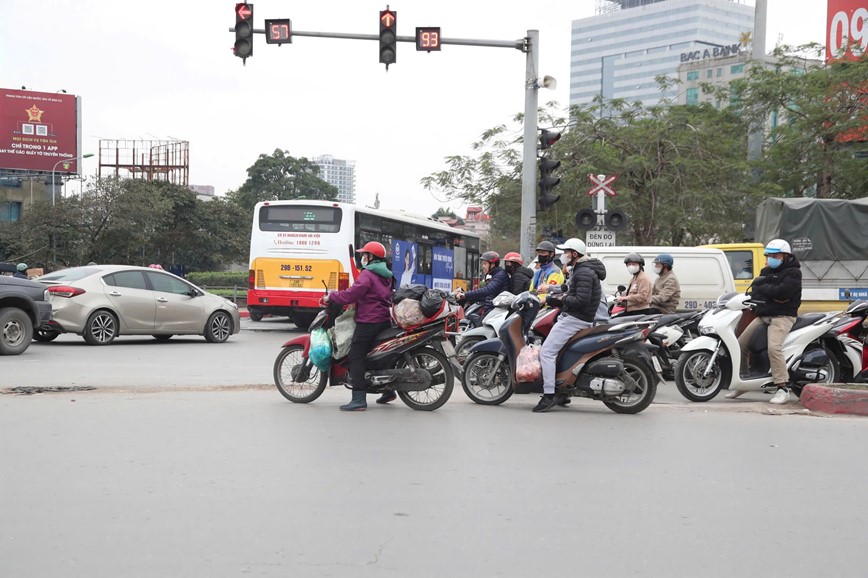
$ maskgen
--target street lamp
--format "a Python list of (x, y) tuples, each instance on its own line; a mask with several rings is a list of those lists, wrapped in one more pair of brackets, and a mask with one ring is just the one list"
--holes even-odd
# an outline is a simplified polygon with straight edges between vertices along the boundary
[(71, 158), (73, 159), (65, 158), (60, 160), (54, 164), (52, 171), (52, 207), (56, 206), (55, 205), (55, 172), (58, 165), (65, 162), (70, 162), (92, 157), (95, 155), (92, 153), (88, 153), (79, 157)]

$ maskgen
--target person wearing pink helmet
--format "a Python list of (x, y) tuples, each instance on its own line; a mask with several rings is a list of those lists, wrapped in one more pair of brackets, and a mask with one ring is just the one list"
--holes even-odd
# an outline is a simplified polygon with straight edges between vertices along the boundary
[(528, 291), (534, 275), (532, 270), (523, 266), (523, 258), (518, 252), (509, 252), (503, 257), (504, 269), (510, 277), (509, 291), (515, 295)]
[[(377, 335), (385, 329), (391, 326), (391, 297), (393, 282), (393, 276), (385, 261), (385, 248), (380, 242), (369, 242), (358, 251), (362, 270), (352, 286), (346, 290), (330, 292), (324, 297), (324, 301), (340, 305), (356, 304), (355, 317), (356, 325), (348, 356), (350, 371), (350, 381), (353, 389), (351, 402), (339, 407), (344, 411), (363, 411), (367, 408), (366, 395), (367, 385), (365, 381), (366, 366), (365, 359)], [(384, 393), (379, 402), (383, 404), (396, 398), (394, 390)]]

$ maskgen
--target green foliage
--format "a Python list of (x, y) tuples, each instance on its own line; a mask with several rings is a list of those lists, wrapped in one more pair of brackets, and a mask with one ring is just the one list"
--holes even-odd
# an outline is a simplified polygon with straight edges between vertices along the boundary
[(337, 198), (338, 192), (337, 188), (318, 177), (319, 166), (303, 157), (295, 158), (289, 155), (287, 151), (276, 149), (272, 155), (262, 154), (247, 171), (248, 179), (239, 189), (228, 194), (229, 199), (251, 216), (256, 203), (269, 200), (289, 200), (296, 199), (333, 200)]
[(248, 284), (248, 272), (201, 271), (203, 272), (191, 272), (186, 275), (187, 280), (201, 287), (239, 287), (246, 288)]

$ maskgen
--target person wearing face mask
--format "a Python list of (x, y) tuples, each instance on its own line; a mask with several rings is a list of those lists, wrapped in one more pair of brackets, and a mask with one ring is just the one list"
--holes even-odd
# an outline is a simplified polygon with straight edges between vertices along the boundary
[(499, 266), (500, 262), (500, 255), (494, 251), (486, 251), (480, 258), (485, 283), (484, 287), (466, 292), (459, 290), (453, 293), (458, 301), (463, 304), (483, 301), (484, 303), (480, 316), (482, 319), (493, 307), (493, 299), (502, 292), (509, 289), (509, 276), (505, 270)]
[[(788, 387), (789, 377), (785, 358), (782, 350), (784, 340), (794, 324), (801, 304), (802, 280), (799, 261), (792, 253), (788, 242), (781, 239), (774, 239), (767, 244), (764, 252), (768, 265), (762, 269), (759, 276), (752, 282), (752, 296), (758, 303), (756, 310), (757, 317), (744, 330), (738, 339), (742, 357), (742, 367), (748, 368), (748, 345), (752, 335), (760, 324), (767, 324), (768, 357), (774, 383), (778, 390), (769, 402), (773, 404), (782, 404), (799, 399)], [(732, 391), (725, 397), (733, 399), (743, 392)]]
[(559, 286), (563, 284), (565, 280), (564, 276), (561, 270), (554, 262), (556, 251), (554, 244), (548, 241), (544, 241), (539, 243), (536, 249), (539, 267), (535, 272), (529, 290), (543, 293), (547, 290), (541, 288), (547, 285), (554, 285)]
[(528, 291), (535, 272), (528, 268), (523, 266), (523, 259), (519, 253), (515, 252), (509, 252), (504, 257), (504, 269), (510, 277), (509, 291), (515, 295)]
[[(586, 247), (584, 242), (576, 238), (570, 238), (561, 247), (565, 266), (574, 266), (568, 284), (562, 287), (562, 294), (549, 295), (548, 299), (551, 305), (561, 307), (561, 313), (545, 340), (540, 351), (540, 362), (542, 369), (544, 394), (537, 405), (533, 408), (533, 412), (547, 412), (559, 405), (566, 405), (569, 398), (556, 394), (556, 359), (563, 346), (578, 332), (593, 325), (601, 300), (602, 287), (600, 282), (606, 278), (606, 269), (601, 261), (586, 256)], [(553, 285), (547, 285), (546, 291)]]
[(652, 289), (650, 305), (652, 313), (657, 313), (668, 314), (675, 313), (680, 300), (680, 285), (678, 280), (673, 271), (674, 263), (674, 259), (669, 253), (661, 253), (654, 259), (654, 270), (657, 277), (654, 282)]
[(632, 275), (630, 280), (626, 292), (617, 300), (625, 309), (622, 315), (633, 315), (650, 313), (649, 309), (651, 301), (651, 284), (647, 276), (644, 271), (644, 266), (645, 262), (643, 257), (637, 253), (630, 253), (625, 257), (624, 262), (628, 271)]
[[(365, 375), (366, 371), (365, 359), (377, 335), (382, 331), (391, 326), (391, 297), (394, 279), (385, 261), (385, 247), (379, 242), (369, 242), (358, 251), (362, 270), (351, 287), (342, 291), (332, 291), (323, 297), (324, 303), (333, 303), (339, 305), (356, 304), (355, 319), (356, 324), (348, 356), (350, 380), (353, 389), (351, 402), (339, 407), (343, 411), (363, 411), (367, 408)], [(385, 403), (396, 398), (395, 392), (390, 390), (383, 394), (377, 403)]]

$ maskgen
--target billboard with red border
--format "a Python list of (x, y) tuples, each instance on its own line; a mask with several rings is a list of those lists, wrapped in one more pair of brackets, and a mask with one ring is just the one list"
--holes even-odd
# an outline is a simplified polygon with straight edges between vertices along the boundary
[(860, 58), (868, 48), (868, 0), (828, 0), (826, 43), (826, 61), (841, 59), (854, 60)]
[[(0, 89), (0, 169), (14, 169), (49, 172), (53, 170), (63, 173), (77, 173), (76, 160), (79, 156), (79, 143), (78, 126), (79, 122), (78, 105), (79, 101), (75, 95), (6, 89)], [(59, 162), (68, 158), (70, 162)]]

